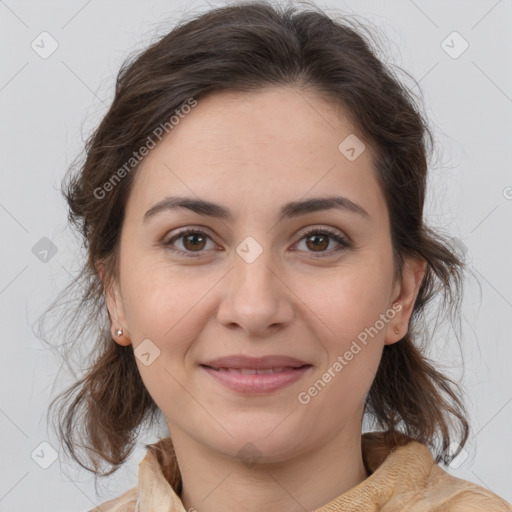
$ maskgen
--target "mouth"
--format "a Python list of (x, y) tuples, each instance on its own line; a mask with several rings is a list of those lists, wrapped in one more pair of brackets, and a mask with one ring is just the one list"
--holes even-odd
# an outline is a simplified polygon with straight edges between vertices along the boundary
[(288, 366), (281, 366), (262, 369), (252, 368), (231, 368), (221, 367), (217, 368), (204, 364), (200, 364), (203, 371), (224, 387), (236, 393), (246, 395), (259, 395), (271, 393), (284, 388), (298, 381), (311, 371), (313, 367), (311, 364), (306, 364), (292, 367)]
[(226, 372), (238, 374), (251, 375), (257, 374), (259, 375), (264, 374), (268, 374), (281, 373), (290, 371), (304, 369), (302, 368), (313, 366), (309, 364), (303, 364), (305, 365), (294, 367), (289, 366), (275, 367), (265, 369), (245, 368), (215, 367), (210, 366), (206, 365), (200, 365), (209, 369), (220, 372)]

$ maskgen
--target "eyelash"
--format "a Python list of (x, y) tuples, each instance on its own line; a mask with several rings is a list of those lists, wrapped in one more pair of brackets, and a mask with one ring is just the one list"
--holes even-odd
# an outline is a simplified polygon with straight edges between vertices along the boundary
[[(327, 228), (315, 228), (305, 232), (297, 243), (314, 234), (318, 234), (327, 235), (340, 244), (339, 248), (323, 253), (311, 253), (313, 258), (322, 258), (331, 256), (335, 253), (341, 252), (350, 248), (351, 244), (347, 239), (338, 233)], [(211, 238), (206, 232), (192, 228), (186, 228), (178, 233), (166, 242), (163, 245), (168, 249), (179, 256), (190, 257), (192, 258), (201, 256), (202, 251), (198, 251), (197, 253), (183, 251), (172, 247), (171, 246), (173, 242), (190, 234), (197, 234), (204, 235), (211, 239)]]

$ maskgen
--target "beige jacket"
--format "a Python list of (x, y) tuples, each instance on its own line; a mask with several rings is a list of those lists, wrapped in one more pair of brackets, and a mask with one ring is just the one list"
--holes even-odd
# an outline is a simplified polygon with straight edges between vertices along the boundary
[[(364, 463), (370, 476), (358, 485), (339, 496), (314, 512), (496, 512), (512, 512), (512, 506), (494, 493), (474, 483), (453, 477), (435, 463), (427, 446), (410, 439), (407, 444), (390, 451), (385, 450), (383, 439), (385, 432), (362, 434), (362, 450)], [(102, 504), (90, 512), (187, 512), (180, 499), (181, 479), (170, 438), (166, 438), (147, 446), (148, 452), (139, 465), (138, 484), (118, 497)]]

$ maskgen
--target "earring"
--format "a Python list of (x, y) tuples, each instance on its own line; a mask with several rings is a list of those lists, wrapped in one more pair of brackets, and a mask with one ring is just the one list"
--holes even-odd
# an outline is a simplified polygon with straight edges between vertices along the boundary
[(399, 334), (399, 329), (396, 325), (394, 328), (394, 332), (397, 334)]
[(123, 333), (123, 331), (120, 327), (117, 331), (116, 329), (115, 335), (116, 333), (116, 336), (121, 336)]

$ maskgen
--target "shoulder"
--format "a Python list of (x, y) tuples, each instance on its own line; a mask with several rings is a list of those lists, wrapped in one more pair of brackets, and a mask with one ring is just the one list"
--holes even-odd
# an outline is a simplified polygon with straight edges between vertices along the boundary
[(365, 437), (363, 447), (366, 462), (374, 473), (368, 479), (368, 484), (378, 488), (378, 500), (382, 501), (382, 490), (386, 489), (388, 493), (386, 505), (392, 507), (388, 510), (405, 510), (405, 505), (408, 512), (512, 512), (512, 505), (491, 491), (473, 482), (454, 477), (433, 460), (431, 452), (425, 444), (405, 437), (394, 439), (396, 446), (390, 451), (386, 442), (388, 433), (376, 433)]
[(116, 498), (105, 502), (93, 509), (88, 512), (134, 512), (137, 500), (137, 487), (133, 487), (127, 491)]
[(427, 483), (423, 491), (418, 498), (418, 502), (429, 506), (428, 510), (443, 512), (478, 512), (482, 511), (491, 512), (512, 512), (512, 505), (491, 491), (475, 483), (452, 476), (438, 465), (434, 464)]

